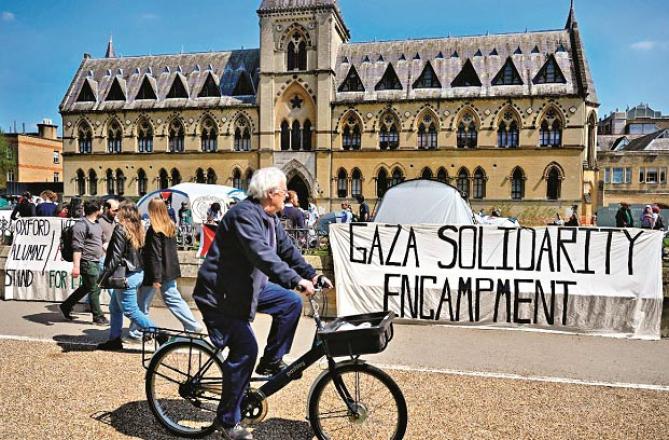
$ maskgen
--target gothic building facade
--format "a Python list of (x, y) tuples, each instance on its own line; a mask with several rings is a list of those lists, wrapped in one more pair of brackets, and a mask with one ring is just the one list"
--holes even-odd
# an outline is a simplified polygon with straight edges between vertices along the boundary
[(353, 43), (337, 0), (263, 0), (258, 10), (260, 21), (260, 49), (156, 56), (116, 57), (110, 42), (105, 58), (95, 59), (85, 55), (60, 106), (64, 128), (65, 194), (90, 196), (109, 194), (136, 196), (184, 181), (246, 186), (254, 170), (273, 165), (283, 169), (304, 202), (309, 198), (328, 211), (344, 200), (362, 194), (372, 205), (390, 186), (405, 179), (430, 178), (448, 182), (466, 193), (475, 209), (496, 206), (533, 224), (576, 204), (584, 218), (588, 219), (598, 198), (596, 153), (597, 111), (599, 104), (572, 6), (566, 26), (558, 30), (497, 35), (362, 43)]

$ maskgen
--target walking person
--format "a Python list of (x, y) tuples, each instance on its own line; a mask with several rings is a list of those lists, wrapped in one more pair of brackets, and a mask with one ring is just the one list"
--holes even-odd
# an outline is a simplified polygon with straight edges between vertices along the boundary
[(287, 197), (282, 214), (282, 219), (287, 219), (291, 229), (305, 229), (305, 216), (303, 212), (299, 209), (299, 197), (295, 191), (288, 191)]
[(50, 190), (44, 190), (40, 195), (43, 200), (43, 202), (37, 205), (35, 209), (36, 216), (41, 217), (55, 217), (58, 208), (57, 201), (58, 197), (57, 194)]
[(99, 261), (104, 254), (102, 243), (102, 228), (99, 223), (100, 207), (96, 201), (86, 201), (83, 206), (84, 217), (73, 225), (72, 236), (73, 262), (72, 275), (73, 279), (81, 276), (81, 284), (59, 307), (65, 319), (72, 320), (71, 312), (73, 307), (88, 294), (94, 325), (105, 325), (109, 322), (103, 315), (100, 305), (100, 289), (98, 285), (98, 279), (100, 271)]
[[(124, 315), (144, 331), (156, 327), (150, 318), (139, 309), (137, 298), (137, 293), (143, 281), (143, 271), (142, 250), (145, 240), (145, 231), (137, 208), (132, 202), (122, 202), (119, 207), (117, 214), (118, 223), (113, 232), (107, 251), (104, 266), (104, 270), (100, 277), (100, 284), (104, 287), (113, 289), (110, 302), (110, 333), (108, 341), (97, 346), (98, 350), (123, 350), (123, 345), (121, 339)], [(161, 342), (162, 335), (155, 337)]]
[[(170, 311), (183, 325), (184, 330), (198, 333), (203, 330), (177, 288), (177, 280), (181, 275), (177, 250), (176, 225), (172, 222), (165, 204), (158, 197), (149, 202), (148, 209), (151, 225), (147, 232), (143, 251), (144, 277), (138, 300), (139, 309), (147, 316), (156, 291), (160, 291), (164, 302)], [(140, 339), (142, 334), (138, 330), (137, 325), (132, 323), (130, 336), (134, 339)]]
[(115, 219), (119, 206), (119, 201), (115, 199), (108, 199), (103, 206), (103, 212), (99, 219), (99, 222), (102, 228), (102, 246), (106, 253), (106, 251), (116, 225)]
[(646, 205), (642, 214), (641, 219), (641, 228), (648, 229), (652, 229), (654, 228), (655, 220), (653, 216), (653, 213), (651, 205)]
[(370, 219), (370, 209), (368, 204), (367, 204), (363, 195), (357, 195), (356, 197), (359, 204), (359, 217), (358, 221), (363, 222), (368, 222)]

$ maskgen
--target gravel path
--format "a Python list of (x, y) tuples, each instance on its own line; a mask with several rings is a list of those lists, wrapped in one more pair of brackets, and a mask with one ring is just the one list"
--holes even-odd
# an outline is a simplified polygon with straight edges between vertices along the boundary
[[(669, 393), (571, 385), (478, 378), (388, 370), (404, 391), (409, 409), (409, 439), (669, 439)], [(78, 351), (78, 347), (18, 341), (0, 341), (0, 439), (73, 438), (133, 439), (173, 439), (155, 422), (145, 401), (140, 355), (135, 353), (109, 353)], [(312, 367), (301, 382), (293, 384), (271, 399), (268, 419), (254, 431), (257, 439), (309, 439), (313, 436), (305, 418), (306, 396), (310, 385), (319, 371)]]

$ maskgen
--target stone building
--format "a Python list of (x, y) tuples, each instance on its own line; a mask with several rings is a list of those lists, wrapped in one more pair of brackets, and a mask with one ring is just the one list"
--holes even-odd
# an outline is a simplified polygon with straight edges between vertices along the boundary
[(49, 189), (59, 193), (63, 191), (62, 181), (63, 177), (63, 143), (57, 134), (57, 126), (53, 124), (51, 120), (46, 119), (38, 125), (38, 133), (7, 133), (3, 134), (8, 145), (8, 155), (13, 164), (4, 176), (0, 176), (0, 187), (5, 188), (8, 194), (19, 194), (27, 190), (39, 194), (42, 190)]
[(607, 136), (617, 136), (616, 140), (624, 135), (639, 136), (650, 134), (662, 129), (669, 128), (669, 115), (664, 115), (659, 111), (654, 110), (647, 104), (642, 103), (637, 106), (622, 112), (618, 111), (612, 112), (607, 116), (600, 120), (598, 130), (600, 135)]
[(404, 179), (431, 178), (447, 181), (468, 195), (474, 208), (502, 207), (507, 214), (520, 216), (528, 222), (540, 222), (575, 204), (587, 220), (597, 199), (596, 134), (598, 101), (572, 6), (565, 27), (549, 31), (382, 42), (353, 43), (337, 0), (263, 0), (257, 12), (260, 19), (260, 48), (251, 50), (116, 58), (110, 41), (105, 58), (95, 59), (85, 55), (60, 106), (64, 126), (66, 194), (96, 195), (114, 193), (135, 196), (182, 181), (217, 183), (244, 187), (256, 168), (274, 165), (283, 169), (304, 203), (310, 197), (326, 210), (336, 208), (342, 200), (361, 194), (373, 205), (389, 186)]

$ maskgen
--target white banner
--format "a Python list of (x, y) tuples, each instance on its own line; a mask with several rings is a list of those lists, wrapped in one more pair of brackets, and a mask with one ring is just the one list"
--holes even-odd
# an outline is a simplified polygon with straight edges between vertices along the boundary
[(576, 228), (561, 227), (523, 228), (486, 226), (392, 225), (368, 224), (331, 225), (330, 238), (334, 259), (337, 290), (337, 312), (340, 317), (391, 309), (401, 318), (486, 327), (505, 327), (591, 333), (647, 339), (659, 339), (663, 299), (661, 259), (663, 232), (637, 229)]
[[(60, 239), (62, 230), (73, 223), (73, 220), (54, 218), (26, 218), (17, 220), (14, 224), (15, 229), (12, 246), (6, 260), (5, 271), (4, 300), (29, 300), (55, 302), (60, 302), (66, 299), (72, 291), (80, 285), (81, 278), (73, 279), (71, 275), (73, 263), (62, 260), (60, 252)], [(108, 295), (101, 295), (101, 303), (108, 303)]]

